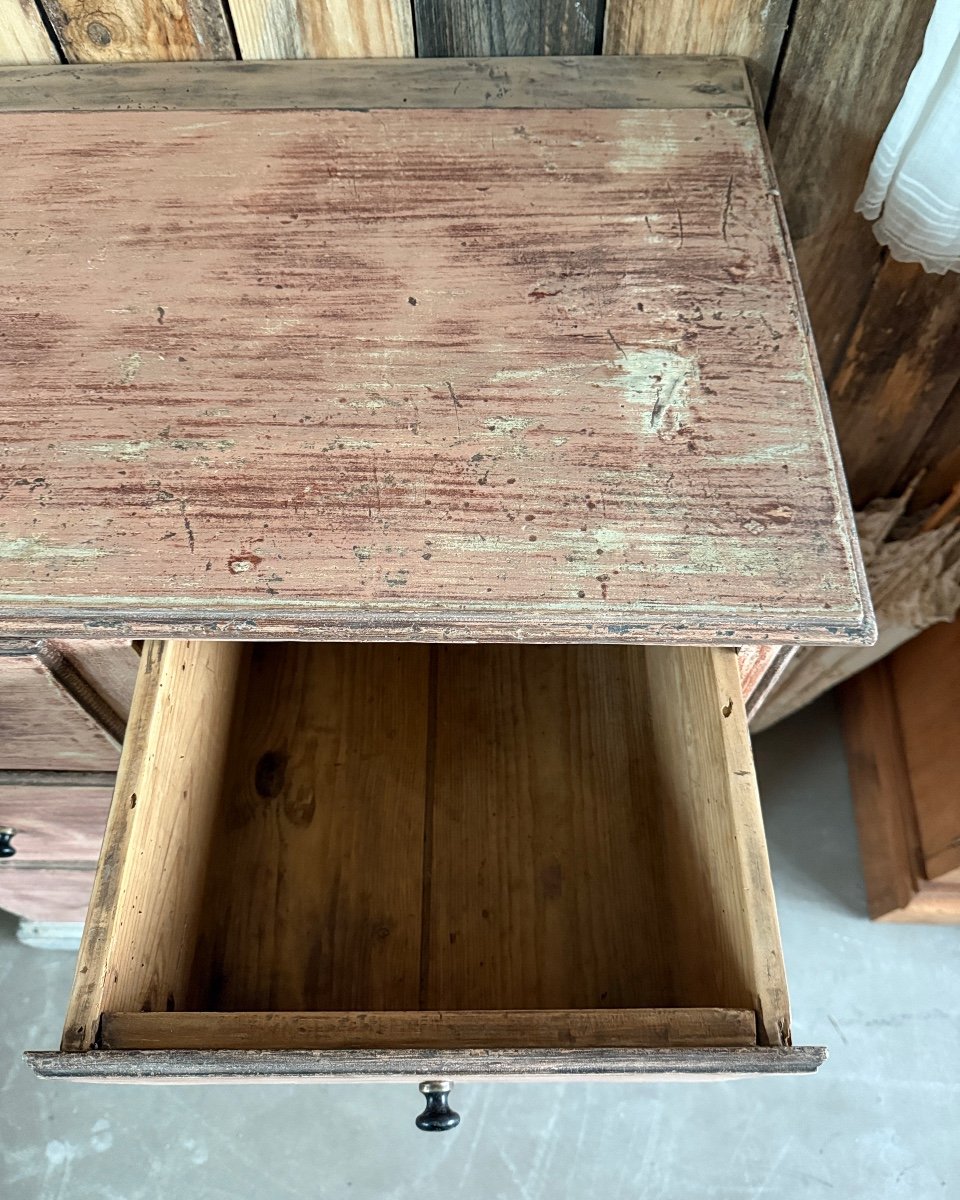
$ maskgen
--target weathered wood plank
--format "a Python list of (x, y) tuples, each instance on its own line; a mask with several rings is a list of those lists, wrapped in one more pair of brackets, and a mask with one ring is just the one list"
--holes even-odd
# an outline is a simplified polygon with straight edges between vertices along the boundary
[(74, 63), (179, 61), (235, 58), (235, 53), (221, 0), (179, 0), (175, 5), (162, 0), (111, 0), (109, 7), (95, 7), (82, 0), (41, 0), (48, 18), (61, 43), (67, 60)]
[(134, 1081), (219, 1080), (253, 1078), (260, 1082), (299, 1079), (357, 1081), (373, 1078), (401, 1081), (428, 1078), (520, 1079), (570, 1077), (606, 1079), (730, 1077), (777, 1074), (803, 1074), (815, 1072), (827, 1057), (823, 1047), (723, 1047), (713, 1048), (476, 1050), (279, 1050), (168, 1051), (164, 1050), (98, 1051), (87, 1053), (27, 1052), (24, 1057), (38, 1076), (50, 1078), (102, 1079), (109, 1082)]
[(919, 511), (945, 501), (960, 481), (960, 382), (944, 402), (937, 417), (931, 422), (890, 493), (901, 494), (923, 473), (910, 500), (909, 511)]
[(500, 1049), (542, 1047), (598, 1047), (756, 1046), (756, 1025), (753, 1010), (713, 1009), (647, 1009), (468, 1011), (304, 1012), (106, 1013), (102, 1019), (99, 1050), (141, 1049), (204, 1050), (217, 1049), (459, 1049)]
[[(821, 362), (829, 384), (871, 287), (882, 254), (868, 223), (853, 210), (878, 141), (901, 96), (907, 78), (919, 54), (933, 0), (912, 0), (908, 3), (830, 4), (815, 0), (800, 0), (793, 14), (790, 37), (780, 72), (769, 124), (773, 154)], [(859, 449), (854, 441), (843, 443), (844, 456), (853, 464)]]
[(424, 57), (460, 55), (580, 55), (594, 53), (598, 37), (601, 5), (599, 0), (492, 0), (482, 3), (471, 0), (414, 0), (418, 54)]
[(34, 0), (0, 0), (0, 64), (33, 64), (56, 63), (60, 61), (59, 55), (44, 25)]
[(225, 635), (353, 637), (676, 641), (853, 640), (872, 636), (829, 428), (754, 115), (735, 111), (594, 111), (418, 112), (232, 113), (201, 123), (175, 113), (6, 116), (5, 135), (18, 156), (17, 178), (0, 180), (1, 276), (17, 283), (2, 295), (11, 328), (0, 365), (8, 430), (1, 463), (12, 484), (41, 480), (26, 507), (12, 485), (0, 510), (7, 628)]
[(411, 0), (229, 0), (241, 57), (246, 60), (262, 60), (343, 57), (370, 58), (410, 56), (415, 54)]
[(188, 111), (359, 108), (450, 108), (454, 109), (579, 108), (673, 109), (752, 108), (753, 102), (742, 61), (734, 58), (703, 59), (677, 56), (664, 58), (603, 59), (599, 57), (525, 60), (521, 63), (511, 59), (375, 60), (345, 59), (284, 62), (131, 63), (80, 67), (67, 71), (17, 67), (0, 68), (0, 112), (154, 110)]
[(655, 54), (733, 54), (749, 59), (761, 94), (765, 98), (769, 92), (791, 8), (789, 0), (614, 0), (607, 0), (604, 16), (603, 53), (609, 55)]
[(831, 386), (832, 406), (854, 502), (859, 508), (870, 501), (891, 494), (910, 461), (919, 466), (914, 454), (960, 384), (960, 276), (952, 273), (945, 276), (929, 274), (916, 264), (902, 264), (888, 257), (880, 268)]

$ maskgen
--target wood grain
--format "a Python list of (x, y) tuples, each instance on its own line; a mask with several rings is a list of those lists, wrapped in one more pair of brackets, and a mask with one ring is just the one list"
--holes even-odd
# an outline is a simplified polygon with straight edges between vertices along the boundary
[(870, 501), (890, 495), (909, 464), (920, 465), (914, 454), (933, 424), (944, 414), (960, 382), (960, 277), (953, 273), (942, 276), (929, 274), (916, 264), (904, 264), (888, 258), (879, 270), (831, 386), (831, 400), (854, 502), (859, 508)]
[[(443, 647), (437, 654), (437, 712), (432, 812), (428, 947), (421, 1004), (428, 1008), (604, 1008), (687, 1005), (687, 997), (673, 986), (672, 959), (697, 949), (673, 944), (663, 916), (672, 885), (664, 855), (658, 783), (648, 764), (655, 752), (643, 720), (648, 709), (643, 648), (566, 647)], [(720, 993), (708, 1003), (726, 1004)]]
[(769, 92), (791, 8), (788, 0), (606, 0), (604, 20), (603, 53), (611, 55), (658, 54), (722, 55), (731, 54), (749, 58), (763, 98)]
[(852, 797), (857, 821), (869, 914), (875, 919), (909, 906), (918, 888), (919, 862), (915, 849), (915, 833), (911, 826), (913, 805), (895, 699), (887, 661), (882, 661), (844, 682), (838, 691)]
[(134, 1011), (175, 1006), (190, 979), (215, 813), (226, 762), (241, 649), (239, 644), (183, 641), (145, 647), (88, 918), (83, 937), (62, 1043), (64, 1050), (86, 1050), (92, 1045), (103, 1010)]
[[(343, 1037), (405, 1047), (497, 1045), (497, 1029), (509, 1045), (624, 1045), (631, 1039), (726, 1039), (742, 1017), (616, 1012), (609, 1019), (592, 1010), (730, 1008), (756, 1015), (751, 1037), (788, 1045), (789, 1025), (781, 957), (734, 652), (660, 647), (449, 647), (169, 642), (159, 662), (157, 643), (147, 644), (64, 1036), (66, 1051), (92, 1049), (103, 1014), (120, 1014), (120, 1040), (182, 1035), (210, 1051), (265, 1036), (316, 1048)], [(181, 1014), (170, 1021), (137, 1021), (137, 1012)], [(482, 1044), (478, 1009), (496, 1013)]]
[(174, 4), (161, 0), (111, 0), (109, 7), (99, 7), (88, 0), (42, 0), (47, 17), (61, 44), (67, 60), (72, 63), (177, 61), (234, 58), (235, 53), (221, 0), (179, 0)]
[(269, 1012), (193, 1013), (105, 1013), (98, 1048), (105, 1050), (134, 1049), (370, 1049), (379, 1048), (414, 1049), (499, 1049), (539, 1047), (601, 1047), (752, 1046), (757, 1043), (754, 1012), (722, 1009), (606, 1009), (595, 1011), (451, 1011), (284, 1013)]
[(82, 922), (86, 917), (95, 875), (94, 869), (77, 867), (16, 870), (7, 870), (5, 863), (0, 870), (0, 908), (28, 920), (58, 922)]
[(960, 622), (934, 624), (916, 638), (899, 648), (888, 660), (907, 770), (924, 876), (930, 881), (960, 867)]
[(24, 1057), (39, 1077), (99, 1080), (114, 1082), (195, 1081), (219, 1082), (247, 1078), (263, 1083), (274, 1080), (363, 1081), (372, 1078), (403, 1081), (431, 1078), (515, 1079), (568, 1077), (633, 1080), (640, 1078), (679, 1079), (731, 1078), (748, 1075), (803, 1074), (815, 1072), (827, 1057), (823, 1047), (725, 1047), (717, 1048), (596, 1049), (444, 1050), (347, 1050), (99, 1051), (91, 1054), (27, 1052)]
[(1, 466), (13, 481), (44, 479), (25, 508), (14, 485), (0, 508), (6, 580), (0, 616), (19, 632), (174, 633), (213, 636), (428, 639), (432, 638), (662, 641), (869, 640), (872, 634), (825, 412), (754, 116), (736, 112), (595, 110), (579, 112), (418, 112), (228, 113), (211, 123), (172, 113), (6, 116), (5, 129), (19, 156), (16, 189), (0, 180), (3, 241), (0, 274), (19, 283), (4, 299), (11, 324), (0, 371), (11, 434)]
[(0, 655), (0, 769), (115, 770), (118, 760), (118, 750), (99, 724), (85, 711), (37, 657), (25, 655)]
[(58, 63), (60, 59), (41, 18), (40, 13), (34, 0), (0, 0), (0, 64), (31, 64)]
[(414, 0), (418, 54), (425, 57), (460, 55), (580, 55), (594, 53), (602, 20), (599, 0), (501, 0), (478, 3), (474, 0)]
[(909, 511), (916, 512), (939, 504), (948, 498), (960, 480), (960, 382), (943, 404), (938, 416), (931, 422), (893, 489), (893, 494), (902, 494), (920, 476), (910, 502)]
[(415, 54), (411, 0), (241, 0), (230, 0), (230, 7), (242, 59), (259, 60), (342, 57), (373, 58), (411, 55)]
[[(829, 384), (870, 289), (883, 254), (867, 222), (853, 210), (879, 139), (893, 112), (920, 51), (933, 0), (913, 0), (909, 3), (825, 4), (815, 0), (802, 0), (794, 6), (790, 37), (781, 67), (770, 117), (770, 137), (779, 180), (821, 361)], [(849, 463), (857, 462), (858, 444), (845, 440), (842, 448)]]
[(658, 803), (664, 813), (661, 836), (669, 886), (667, 898), (674, 987), (686, 1004), (716, 1003), (755, 1007), (759, 1041), (774, 1046), (790, 1043), (790, 1012), (777, 915), (735, 651), (729, 650), (649, 648), (645, 653), (647, 692), (646, 718), (656, 735), (652, 740)]
[(62, 656), (124, 724), (129, 715), (139, 664), (139, 657), (129, 641), (120, 639), (84, 640), (65, 640), (49, 639), (44, 646)]
[(189, 994), (178, 999), (177, 1008), (302, 1010), (405, 1009), (417, 1007), (420, 973), (421, 907), (427, 748), (428, 648), (416, 646), (320, 645), (251, 646), (244, 651), (240, 691), (216, 824)]
[(113, 789), (101, 786), (56, 786), (57, 773), (51, 772), (49, 785), (9, 785), (0, 775), (0, 826), (15, 828), (16, 858), (0, 863), (0, 872), (42, 862), (87, 862), (92, 869), (98, 858)]
[(248, 63), (225, 62), (101, 64), (64, 72), (0, 66), (0, 111), (193, 111), (352, 108), (408, 109), (619, 108), (754, 108), (744, 62), (730, 57), (705, 59), (682, 56), (657, 56), (625, 59), (592, 57), (541, 58), (519, 62), (506, 58), (370, 61), (351, 59)]

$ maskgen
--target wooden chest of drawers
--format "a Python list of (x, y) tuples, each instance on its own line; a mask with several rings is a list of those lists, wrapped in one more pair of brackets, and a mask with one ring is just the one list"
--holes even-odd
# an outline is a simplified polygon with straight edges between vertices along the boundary
[(147, 637), (61, 1052), (30, 1055), (40, 1074), (129, 1078), (718, 1074), (815, 1070), (821, 1050), (793, 1047), (779, 938), (734, 650), (741, 643), (870, 640), (874, 629), (828, 415), (761, 130), (739, 60), (596, 60), (286, 64), (81, 70), (31, 89), (25, 72), (0, 74), (4, 129), (18, 150), (16, 190), (34, 195), (29, 212), (1, 191), (2, 271), (21, 280), (2, 366), (14, 435), (2, 451), (13, 476), (37, 484), (23, 504), (0, 501), (6, 561), (0, 623), (10, 634)]

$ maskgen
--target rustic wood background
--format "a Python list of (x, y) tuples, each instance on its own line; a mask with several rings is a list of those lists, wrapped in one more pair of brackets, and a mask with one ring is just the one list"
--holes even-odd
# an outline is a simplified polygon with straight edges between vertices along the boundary
[(877, 244), (867, 223), (852, 211), (873, 151), (920, 50), (932, 0), (712, 0), (389, 0), (97, 0), (0, 0), (0, 63), (74, 63), (231, 58), (258, 59), (321, 57), (664, 53), (742, 55), (749, 58), (766, 111), (772, 147), (855, 506), (898, 490), (922, 467), (927, 471), (912, 504), (922, 508), (946, 497), (960, 473), (960, 276), (928, 276), (918, 267), (895, 263)]

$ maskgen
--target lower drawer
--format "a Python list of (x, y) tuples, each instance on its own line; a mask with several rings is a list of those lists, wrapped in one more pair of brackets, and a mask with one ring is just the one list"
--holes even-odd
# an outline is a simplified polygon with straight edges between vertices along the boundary
[(99, 853), (113, 790), (109, 774), (89, 785), (61, 782), (65, 772), (30, 772), (27, 781), (8, 782), (9, 775), (0, 774), (0, 827), (8, 833), (12, 855), (0, 862), (0, 873), (40, 863), (73, 863), (94, 866)]
[(734, 651), (691, 648), (458, 646), (171, 642), (146, 645), (60, 1053), (32, 1053), (40, 1075), (130, 1078), (713, 1074), (814, 1071), (823, 1051), (791, 1047), (782, 954)]

